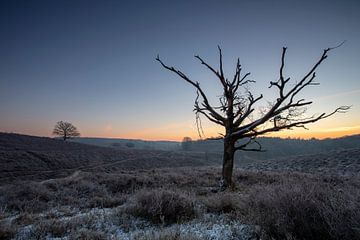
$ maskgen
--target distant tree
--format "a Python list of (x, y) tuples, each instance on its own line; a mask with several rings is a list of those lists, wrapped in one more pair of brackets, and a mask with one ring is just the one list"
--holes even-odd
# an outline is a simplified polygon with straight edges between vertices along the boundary
[[(287, 129), (291, 129), (296, 127), (305, 128), (307, 124), (316, 122), (329, 117), (338, 112), (344, 112), (350, 108), (347, 106), (343, 106), (336, 109), (330, 113), (324, 113), (317, 115), (304, 116), (307, 106), (311, 105), (313, 101), (308, 101), (303, 98), (298, 98), (299, 93), (305, 88), (311, 86), (320, 84), (315, 82), (315, 72), (319, 66), (328, 56), (328, 52), (335, 48), (328, 48), (324, 50), (321, 56), (305, 75), (291, 84), (290, 77), (285, 77), (284, 72), (286, 48), (282, 49), (281, 63), (278, 80), (270, 82), (269, 88), (275, 88), (277, 93), (277, 97), (273, 102), (269, 102), (267, 108), (259, 108), (260, 112), (256, 114), (254, 106), (263, 98), (262, 94), (256, 97), (252, 93), (249, 89), (249, 84), (256, 82), (248, 78), (250, 73), (242, 74), (242, 70), (239, 59), (237, 61), (234, 76), (229, 79), (225, 77), (223, 70), (222, 52), (219, 46), (219, 70), (216, 70), (202, 59), (200, 56), (194, 56), (214, 74), (221, 84), (223, 93), (219, 98), (219, 104), (217, 107), (209, 103), (208, 97), (200, 86), (199, 82), (193, 80), (181, 71), (173, 67), (167, 65), (157, 56), (156, 60), (166, 69), (176, 74), (196, 89), (197, 95), (194, 106), (194, 110), (197, 116), (202, 115), (212, 122), (224, 127), (224, 134), (218, 137), (212, 139), (223, 139), (223, 161), (221, 187), (222, 190), (233, 186), (232, 180), (234, 161), (234, 155), (237, 150), (248, 151), (263, 151), (261, 145), (256, 141), (256, 137), (262, 135)], [(198, 130), (200, 134), (201, 125)]]
[(117, 143), (112, 143), (111, 146), (116, 147), (120, 147), (121, 145), (122, 144), (115, 142)]
[(53, 135), (56, 135), (62, 137), (64, 141), (73, 137), (77, 137), (81, 135), (80, 134), (75, 126), (68, 122), (60, 121), (56, 123), (56, 124), (53, 131)]
[(187, 151), (191, 150), (192, 148), (192, 139), (189, 137), (184, 137), (181, 144), (182, 150)]
[(131, 142), (128, 142), (124, 145), (129, 148), (134, 148), (135, 146), (135, 144)]

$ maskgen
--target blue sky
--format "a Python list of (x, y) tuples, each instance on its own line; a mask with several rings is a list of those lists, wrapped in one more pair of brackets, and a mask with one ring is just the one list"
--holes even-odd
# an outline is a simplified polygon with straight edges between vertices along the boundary
[[(286, 72), (295, 82), (320, 56), (324, 48), (334, 46), (346, 39), (345, 45), (331, 52), (317, 73), (317, 80), (321, 85), (305, 90), (302, 96), (316, 101), (308, 113), (318, 113), (329, 111), (341, 105), (352, 105), (352, 111), (313, 125), (307, 133), (324, 136), (333, 130), (339, 133), (344, 129), (354, 133), (360, 133), (360, 70), (359, 66), (360, 46), (360, 1), (128, 1), (0, 1), (0, 131), (49, 136), (55, 123), (60, 120), (70, 121), (78, 127), (83, 136), (159, 139), (180, 139), (187, 134), (196, 138), (195, 117), (192, 111), (196, 91), (177, 77), (164, 69), (154, 60), (158, 53), (167, 64), (176, 66), (201, 83), (213, 102), (217, 102), (216, 96), (221, 94), (220, 85), (204, 67), (199, 64), (193, 56), (197, 53), (214, 65), (218, 64), (217, 45), (222, 46), (226, 73), (233, 75), (236, 57), (240, 57), (243, 66), (257, 82), (251, 89), (256, 93), (265, 93), (265, 100), (272, 100), (277, 96), (268, 87), (270, 81), (277, 79), (282, 46), (288, 46)], [(211, 135), (221, 130), (210, 124), (204, 123), (206, 131)], [(295, 131), (281, 136), (304, 136), (299, 132)], [(267, 104), (264, 100), (259, 106)]]

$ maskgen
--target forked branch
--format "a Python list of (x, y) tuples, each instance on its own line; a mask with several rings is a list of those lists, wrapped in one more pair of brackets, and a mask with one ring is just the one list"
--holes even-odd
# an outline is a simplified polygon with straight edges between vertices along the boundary
[(179, 70), (175, 69), (174, 67), (170, 67), (166, 65), (160, 60), (159, 56), (157, 56), (156, 60), (161, 63), (162, 66), (167, 69), (175, 73), (179, 76), (184, 80), (194, 86), (200, 94), (203, 100), (203, 104), (205, 108), (205, 110), (209, 111), (212, 117), (214, 117), (218, 122), (223, 123), (225, 119), (218, 113), (216, 112), (214, 108), (210, 105), (206, 95), (200, 86), (201, 85), (197, 82), (192, 81), (191, 79), (187, 77), (184, 73)]
[[(340, 113), (345, 112), (351, 108), (348, 106), (341, 106), (329, 114), (323, 113), (319, 115), (306, 118), (301, 117), (305, 108), (314, 102), (303, 99), (295, 100), (301, 91), (307, 87), (320, 84), (313, 81), (316, 79), (316, 70), (328, 56), (329, 51), (341, 46), (344, 42), (335, 47), (325, 49), (320, 57), (305, 75), (300, 80), (290, 87), (290, 77), (286, 77), (284, 72), (285, 68), (285, 62), (287, 47), (282, 48), (281, 63), (279, 71), (279, 80), (270, 82), (269, 88), (275, 87), (278, 92), (278, 97), (261, 116), (253, 121), (253, 114), (255, 110), (255, 106), (263, 97), (263, 95), (256, 97), (249, 91), (247, 85), (256, 81), (248, 79), (250, 72), (241, 76), (242, 69), (239, 58), (237, 59), (235, 73), (231, 81), (228, 81), (223, 72), (223, 61), (222, 50), (218, 46), (219, 56), (219, 70), (215, 69), (199, 56), (194, 56), (197, 59), (213, 73), (223, 86), (223, 94), (219, 98), (220, 106), (211, 106), (205, 93), (198, 82), (192, 80), (180, 70), (162, 63), (158, 55), (156, 59), (163, 67), (170, 71), (175, 73), (198, 90), (194, 106), (194, 111), (198, 114), (202, 115), (212, 122), (221, 125), (225, 127), (225, 133), (224, 138), (233, 142), (245, 138), (249, 138), (249, 142), (236, 147), (235, 150), (254, 151), (262, 151), (261, 146), (254, 140), (257, 136), (272, 132), (299, 127), (305, 128), (306, 124), (313, 123), (331, 116), (336, 113)], [(248, 145), (256, 143), (257, 148), (247, 148)], [(246, 90), (246, 94), (240, 93), (239, 88), (241, 87)], [(266, 128), (259, 130), (260, 125)], [(274, 123), (268, 127), (268, 123)], [(245, 121), (250, 119), (250, 122)]]
[[(241, 126), (237, 125), (238, 126), (232, 135), (233, 137), (238, 139), (243, 137), (245, 133), (245, 136), (254, 135), (251, 131), (283, 113), (285, 111), (291, 111), (291, 109), (294, 109), (312, 104), (312, 101), (305, 101), (305, 99), (301, 99), (297, 101), (294, 100), (300, 92), (306, 87), (319, 84), (314, 82), (316, 76), (315, 71), (326, 58), (329, 51), (336, 48), (341, 46), (344, 43), (342, 43), (337, 46), (332, 48), (328, 48), (324, 50), (321, 56), (311, 69), (308, 71), (302, 79), (286, 92), (285, 93), (285, 89), (290, 79), (291, 78), (285, 78), (284, 73), (286, 50), (288, 49), (284, 47), (282, 52), (281, 59), (280, 73), (279, 80), (275, 82), (270, 81), (270, 87), (277, 87), (279, 96), (276, 101), (262, 117), (250, 123)], [(333, 112), (329, 114), (322, 114), (318, 117), (312, 118), (304, 122), (305, 121), (290, 121), (289, 124), (274, 128), (270, 128), (264, 132), (264, 131), (259, 132), (258, 136), (259, 135), (269, 132), (282, 130), (283, 129), (289, 129), (292, 127), (300, 126), (308, 123), (312, 123), (328, 117), (336, 113), (345, 111), (349, 109), (349, 106), (342, 106), (338, 108)]]

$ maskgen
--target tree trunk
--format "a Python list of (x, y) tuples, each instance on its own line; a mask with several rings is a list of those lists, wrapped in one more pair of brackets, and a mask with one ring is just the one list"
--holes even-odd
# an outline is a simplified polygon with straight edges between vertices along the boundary
[(230, 187), (231, 188), (234, 186), (232, 181), (233, 167), (234, 163), (235, 143), (233, 140), (224, 138), (224, 149), (223, 162), (222, 175), (221, 190), (225, 190), (225, 189)]

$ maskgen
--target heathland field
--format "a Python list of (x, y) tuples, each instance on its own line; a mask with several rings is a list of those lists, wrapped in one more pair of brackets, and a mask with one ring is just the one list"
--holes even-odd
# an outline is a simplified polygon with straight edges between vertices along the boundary
[(332, 151), (308, 154), (242, 161), (237, 159), (234, 177), (236, 189), (218, 192), (221, 169), (221, 154), (200, 151), (177, 151), (151, 150), (131, 148), (110, 148), (63, 141), (53, 139), (2, 133), (0, 139), (0, 239), (252, 239), (360, 239), (360, 148), (337, 148)]

